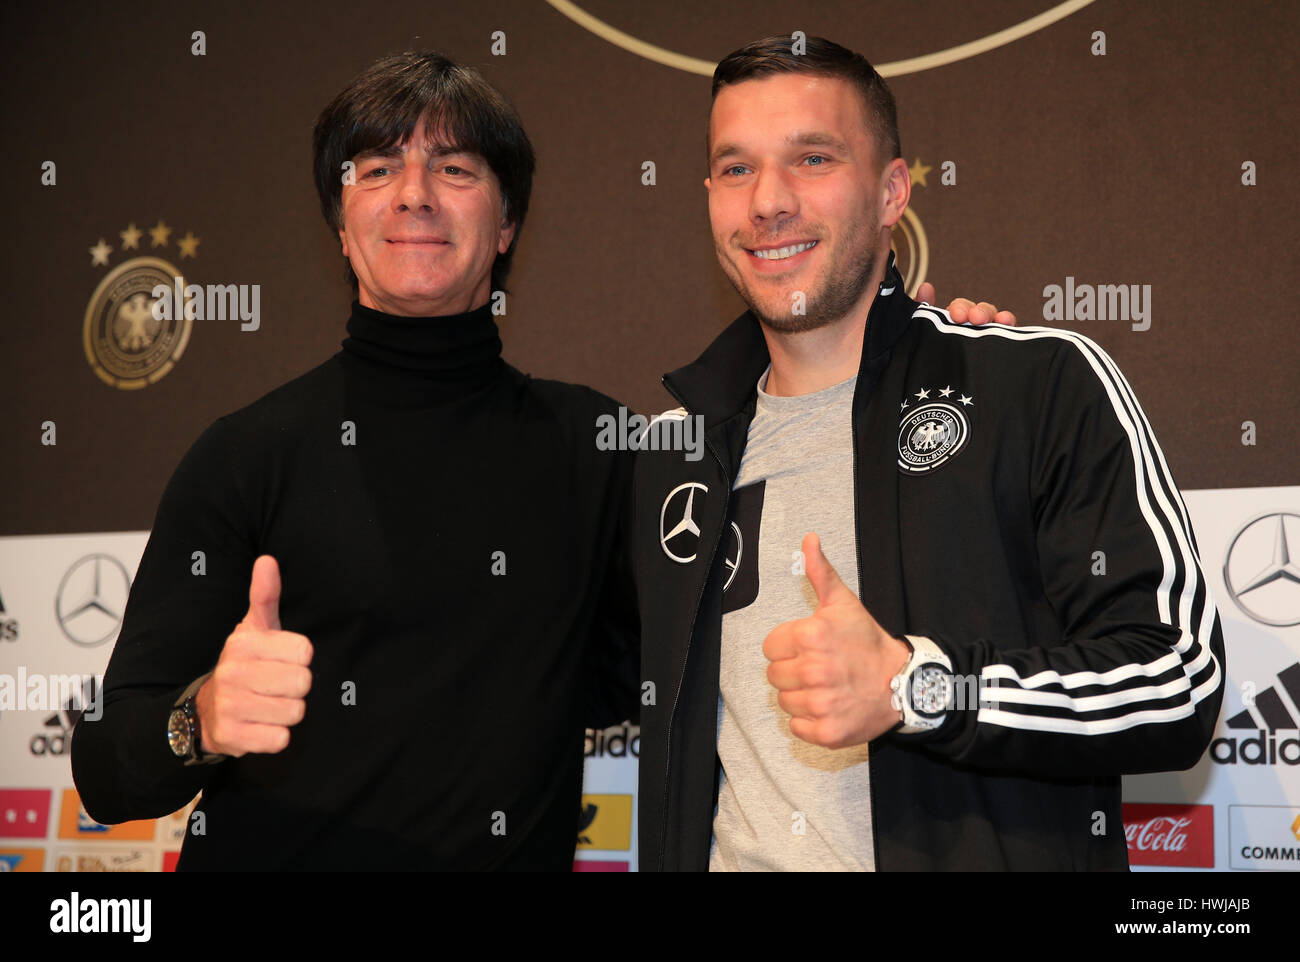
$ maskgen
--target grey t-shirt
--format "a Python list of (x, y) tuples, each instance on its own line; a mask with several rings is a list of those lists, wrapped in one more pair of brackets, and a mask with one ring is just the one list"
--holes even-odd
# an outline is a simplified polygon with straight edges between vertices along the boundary
[(802, 569), (801, 541), (809, 531), (819, 534), (826, 555), (846, 585), (857, 591), (851, 407), (856, 377), (808, 396), (778, 397), (765, 394), (766, 371), (758, 383), (757, 407), (734, 488), (723, 607), (718, 742), (723, 773), (713, 828), (710, 871), (749, 870), (874, 870), (867, 745), (833, 750), (803, 742), (789, 731), (789, 715), (777, 705), (777, 692), (767, 679), (763, 643), (769, 632), (781, 623), (810, 616), (817, 607), (817, 597)]

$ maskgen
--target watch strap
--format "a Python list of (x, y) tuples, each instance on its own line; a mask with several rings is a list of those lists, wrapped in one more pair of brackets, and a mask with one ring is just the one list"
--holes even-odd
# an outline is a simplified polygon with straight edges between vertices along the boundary
[(937, 666), (943, 669), (951, 680), (952, 666), (949, 656), (934, 642), (928, 637), (916, 635), (906, 635), (901, 638), (911, 649), (911, 655), (899, 673), (891, 682), (893, 707), (904, 715), (900, 724), (894, 731), (901, 734), (919, 734), (936, 730), (946, 719), (946, 712), (937, 716), (921, 714), (915, 710), (912, 701), (912, 689), (915, 673), (924, 666)]
[(205, 752), (202, 748), (202, 736), (195, 698), (202, 685), (210, 678), (212, 672), (208, 672), (193, 681), (178, 698), (174, 704), (173, 709), (180, 709), (185, 712), (191, 732), (191, 747), (189, 755), (184, 761), (185, 765), (215, 764), (230, 757), (223, 754)]

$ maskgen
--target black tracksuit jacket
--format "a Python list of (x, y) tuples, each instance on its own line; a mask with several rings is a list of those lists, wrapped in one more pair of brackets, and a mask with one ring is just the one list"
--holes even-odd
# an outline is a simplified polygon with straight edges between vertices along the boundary
[[(1185, 506), (1133, 392), (1110, 358), (1087, 337), (1043, 328), (969, 328), (907, 298), (892, 261), (870, 311), (852, 412), (859, 597), (886, 631), (929, 636), (950, 656), (955, 674), (991, 687), (996, 703), (948, 713), (941, 729), (920, 735), (887, 734), (871, 742), (869, 762), (876, 865), (879, 870), (1126, 870), (1129, 863), (1121, 816), (1121, 774), (1190, 768), (1211, 739), (1222, 697), (1225, 669), (1220, 623), (1202, 573)], [(704, 416), (707, 455), (694, 463), (673, 451), (642, 451), (636, 467), (634, 547), (643, 641), (643, 694), (640, 771), (640, 859), (643, 870), (706, 870), (720, 770), (716, 750), (722, 604), (730, 496), (756, 406), (755, 384), (770, 360), (758, 321), (748, 312), (723, 332), (696, 362), (666, 376), (663, 383), (689, 414)], [(700, 537), (693, 562), (674, 561), (660, 542), (678, 519), (664, 517), (668, 494), (686, 482), (698, 482), (692, 509)], [(927, 449), (925, 433), (946, 422), (950, 444)], [(934, 418), (910, 421), (924, 406)]]

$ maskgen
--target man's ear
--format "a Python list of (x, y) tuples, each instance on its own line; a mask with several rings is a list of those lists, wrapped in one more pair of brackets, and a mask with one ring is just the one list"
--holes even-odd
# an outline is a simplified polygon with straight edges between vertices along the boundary
[(346, 232), (344, 228), (340, 227), (338, 231), (341, 244), (342, 252), (343, 256), (350, 259), (347, 240)]
[(707, 191), (711, 192), (711, 178), (707, 176), (704, 180), (704, 185)]
[(498, 246), (498, 253), (503, 254), (508, 251), (513, 241), (517, 231), (517, 223), (503, 220)]
[(905, 162), (900, 158), (895, 158), (886, 166), (881, 176), (882, 189), (881, 196), (881, 227), (891, 227), (901, 219), (910, 201), (911, 184), (909, 171)]

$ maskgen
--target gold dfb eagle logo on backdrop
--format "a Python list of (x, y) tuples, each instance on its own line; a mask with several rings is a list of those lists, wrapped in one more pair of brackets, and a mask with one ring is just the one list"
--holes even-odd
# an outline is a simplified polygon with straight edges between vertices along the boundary
[[(124, 390), (138, 389), (158, 381), (170, 371), (183, 354), (191, 334), (192, 320), (185, 310), (169, 311), (170, 319), (160, 319), (154, 313), (155, 289), (159, 284), (170, 290), (185, 284), (181, 271), (162, 256), (136, 256), (113, 267), (99, 282), (88, 302), (83, 323), (83, 343), (88, 363), (99, 378), (109, 385)], [(120, 233), (122, 251), (141, 250), (141, 240), (147, 233), (151, 250), (166, 252), (173, 229), (162, 220), (145, 232), (132, 223)], [(92, 267), (108, 267), (113, 248), (102, 238), (89, 250)], [(200, 239), (189, 232), (175, 243), (180, 259), (195, 257)]]

